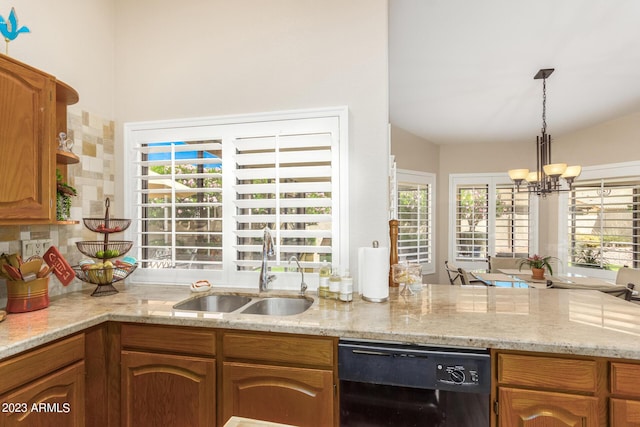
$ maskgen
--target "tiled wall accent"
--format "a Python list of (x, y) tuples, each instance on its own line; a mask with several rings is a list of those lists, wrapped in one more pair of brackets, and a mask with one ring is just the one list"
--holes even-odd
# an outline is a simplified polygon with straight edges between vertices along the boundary
[[(0, 226), (0, 252), (9, 253), (21, 252), (21, 240), (49, 238), (72, 266), (85, 256), (78, 251), (75, 242), (83, 240), (97, 240), (102, 237), (86, 229), (82, 223), (82, 217), (104, 217), (104, 202), (106, 197), (114, 198), (114, 176), (115, 172), (114, 155), (114, 122), (83, 111), (81, 115), (68, 113), (68, 136), (74, 140), (73, 152), (80, 157), (80, 163), (68, 166), (68, 183), (77, 189), (79, 196), (72, 199), (71, 218), (81, 223), (72, 225)], [(63, 287), (53, 274), (49, 286), (49, 295), (53, 296), (72, 291), (83, 289), (94, 289), (95, 285), (86, 284), (76, 279), (67, 287)], [(6, 288), (4, 280), (0, 279), (0, 309), (6, 305)]]

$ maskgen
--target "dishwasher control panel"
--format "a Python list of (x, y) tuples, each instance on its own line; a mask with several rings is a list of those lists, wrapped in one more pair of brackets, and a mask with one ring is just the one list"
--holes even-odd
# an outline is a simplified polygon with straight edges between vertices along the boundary
[(418, 345), (382, 342), (351, 341), (342, 339), (338, 347), (338, 373), (341, 381), (349, 381), (436, 390), (436, 389), (482, 393), (490, 393), (491, 369), (490, 356), (488, 350), (434, 347)]
[(475, 363), (455, 364), (438, 363), (436, 366), (436, 379), (438, 383), (452, 385), (479, 385), (481, 377), (478, 368)]

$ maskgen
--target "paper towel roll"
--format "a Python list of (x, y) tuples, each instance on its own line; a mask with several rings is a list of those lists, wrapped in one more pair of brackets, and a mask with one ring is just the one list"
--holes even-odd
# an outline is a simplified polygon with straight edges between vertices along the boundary
[(389, 271), (389, 248), (381, 247), (376, 248), (372, 247), (362, 247), (358, 249), (359, 281), (362, 298), (367, 301), (376, 302), (383, 302), (387, 300), (389, 295), (389, 287), (388, 283)]

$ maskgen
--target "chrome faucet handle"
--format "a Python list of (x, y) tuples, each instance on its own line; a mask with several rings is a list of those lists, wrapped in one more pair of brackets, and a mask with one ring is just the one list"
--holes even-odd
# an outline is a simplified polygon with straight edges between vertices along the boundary
[(300, 265), (299, 261), (296, 256), (291, 256), (288, 263), (291, 264), (292, 261), (296, 261), (295, 262), (297, 266), (299, 272), (300, 270), (301, 276), (300, 292), (303, 296), (307, 289), (307, 285), (304, 280), (304, 272)]
[(267, 262), (268, 258), (274, 256), (275, 252), (274, 246), (275, 246), (273, 238), (271, 231), (268, 226), (265, 226), (263, 235), (262, 256), (262, 260), (260, 269), (259, 284), (259, 291), (264, 292), (268, 290), (267, 286), (271, 281), (275, 280), (276, 276), (268, 273), (268, 264)]

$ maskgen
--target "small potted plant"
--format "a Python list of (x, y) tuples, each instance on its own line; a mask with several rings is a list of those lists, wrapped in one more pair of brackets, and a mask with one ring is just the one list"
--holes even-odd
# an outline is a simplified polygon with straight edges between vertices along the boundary
[(519, 269), (521, 270), (523, 265), (526, 265), (530, 267), (532, 272), (532, 279), (537, 280), (544, 280), (545, 278), (544, 273), (545, 267), (549, 272), (553, 276), (553, 272), (550, 260), (556, 258), (549, 256), (541, 256), (536, 254), (532, 256), (525, 259), (520, 260), (519, 265)]
[(56, 170), (57, 186), (56, 215), (56, 219), (59, 221), (67, 221), (70, 217), (71, 197), (77, 196), (77, 192), (75, 188), (63, 182), (63, 177), (58, 169)]

